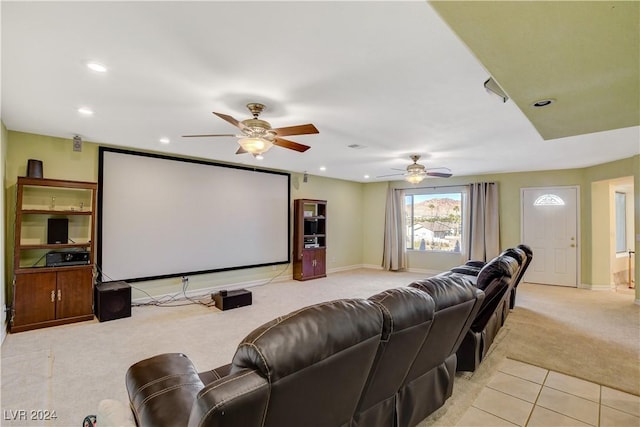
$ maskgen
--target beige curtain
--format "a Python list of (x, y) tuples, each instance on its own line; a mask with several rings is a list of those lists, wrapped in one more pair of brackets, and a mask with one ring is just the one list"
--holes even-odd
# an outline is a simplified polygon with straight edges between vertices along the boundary
[(487, 261), (499, 255), (499, 214), (498, 189), (496, 183), (471, 183), (469, 187), (468, 197), (469, 201), (468, 205), (469, 213), (468, 229), (467, 233), (468, 239), (468, 249), (467, 258), (473, 260)]
[(382, 267), (386, 270), (398, 271), (406, 268), (406, 249), (404, 241), (405, 227), (404, 200), (404, 190), (389, 188), (387, 196), (385, 219), (385, 226), (383, 256)]

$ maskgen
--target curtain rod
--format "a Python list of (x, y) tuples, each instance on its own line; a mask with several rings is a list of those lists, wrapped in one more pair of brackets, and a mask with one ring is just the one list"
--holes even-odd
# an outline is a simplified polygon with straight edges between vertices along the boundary
[[(396, 190), (421, 189), (433, 189), (446, 188), (459, 187), (463, 187), (471, 185), (473, 183), (468, 183), (464, 184), (451, 185), (433, 186), (426, 186), (416, 187), (398, 188), (394, 188), (394, 192)], [(487, 184), (495, 184), (495, 182), (487, 182)]]

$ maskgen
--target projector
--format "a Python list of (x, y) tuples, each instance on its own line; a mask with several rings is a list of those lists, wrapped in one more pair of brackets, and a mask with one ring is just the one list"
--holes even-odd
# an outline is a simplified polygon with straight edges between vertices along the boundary
[(46, 258), (45, 265), (48, 267), (70, 266), (79, 265), (88, 265), (90, 261), (90, 255), (89, 251), (63, 251), (51, 251), (46, 254)]

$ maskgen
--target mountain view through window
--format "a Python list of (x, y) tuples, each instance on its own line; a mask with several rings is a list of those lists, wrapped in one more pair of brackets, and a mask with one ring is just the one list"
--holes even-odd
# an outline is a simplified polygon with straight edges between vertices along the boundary
[(407, 249), (430, 251), (460, 252), (462, 243), (462, 193), (449, 193), (447, 194), (420, 194), (406, 195), (405, 200)]

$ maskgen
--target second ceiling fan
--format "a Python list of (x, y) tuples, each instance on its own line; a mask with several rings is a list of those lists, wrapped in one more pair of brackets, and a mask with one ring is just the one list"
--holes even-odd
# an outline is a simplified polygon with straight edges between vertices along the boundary
[[(434, 177), (447, 178), (452, 176), (451, 170), (445, 167), (433, 168), (427, 169), (424, 165), (417, 163), (421, 156), (419, 155), (411, 155), (410, 157), (413, 163), (407, 166), (405, 173), (378, 176), (378, 178), (394, 176), (405, 176), (405, 180), (411, 183), (415, 184), (419, 183), (428, 176)], [(396, 170), (402, 170), (401, 168)]]
[(260, 113), (265, 109), (265, 105), (258, 103), (248, 103), (247, 107), (254, 117), (240, 121), (229, 115), (213, 112), (213, 114), (217, 116), (240, 129), (241, 134), (215, 134), (193, 135), (183, 135), (183, 137), (225, 137), (234, 136), (240, 138), (238, 141), (240, 147), (236, 152), (236, 154), (250, 153), (255, 156), (260, 156), (274, 145), (300, 152), (304, 152), (311, 147), (281, 138), (285, 136), (315, 134), (320, 133), (313, 124), (308, 124), (277, 128), (272, 128), (268, 122), (259, 118)]

